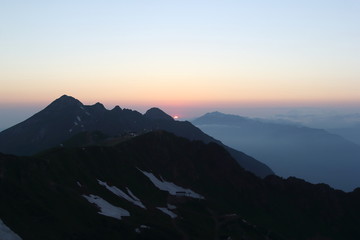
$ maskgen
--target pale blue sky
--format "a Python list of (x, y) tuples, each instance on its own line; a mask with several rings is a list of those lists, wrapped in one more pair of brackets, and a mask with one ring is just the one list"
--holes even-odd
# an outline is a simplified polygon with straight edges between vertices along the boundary
[(0, 105), (45, 105), (63, 94), (73, 95), (88, 105), (100, 101), (110, 106), (117, 104), (124, 107), (149, 106), (158, 106), (181, 113), (181, 109), (196, 105), (197, 109), (222, 106), (285, 105), (301, 105), (341, 103), (360, 103), (360, 1), (343, 0), (267, 1), (169, 1), (22, 1), (0, 1)]

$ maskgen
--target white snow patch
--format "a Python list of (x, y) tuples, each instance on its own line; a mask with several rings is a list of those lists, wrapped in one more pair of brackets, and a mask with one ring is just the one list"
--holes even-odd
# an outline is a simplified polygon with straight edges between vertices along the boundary
[(9, 227), (5, 225), (1, 219), (0, 220), (0, 239), (3, 240), (22, 240), (22, 238), (12, 231)]
[(171, 210), (173, 210), (177, 208), (177, 207), (173, 205), (167, 204), (167, 208)]
[(98, 213), (106, 216), (115, 218), (121, 220), (121, 218), (126, 216), (130, 216), (130, 213), (126, 210), (122, 208), (114, 206), (100, 197), (95, 195), (92, 195), (92, 194), (88, 196), (86, 195), (81, 195), (85, 198), (91, 203), (93, 203), (97, 205), (100, 209), (100, 213), (99, 211)]
[(150, 227), (145, 225), (140, 225), (140, 227), (135, 229), (136, 234), (137, 233), (141, 233), (143, 230), (147, 229), (150, 229)]
[(118, 188), (114, 186), (110, 186), (105, 182), (98, 180), (97, 180), (99, 184), (105, 187), (110, 191), (116, 195), (123, 198), (128, 201), (142, 208), (146, 209), (146, 208), (138, 198), (127, 188), (129, 195), (128, 195), (124, 192)]
[(131, 192), (129, 188), (126, 187), (126, 189), (131, 198), (132, 198), (137, 201), (140, 201), (139, 198), (138, 198)]
[(199, 199), (203, 199), (205, 198), (201, 195), (189, 189), (186, 189), (175, 184), (171, 182), (168, 182), (162, 179), (162, 177), (159, 177), (163, 180), (162, 181), (160, 180), (151, 173), (149, 172), (143, 171), (139, 169), (145, 176), (147, 176), (154, 185), (161, 190), (169, 192), (169, 194), (173, 195), (177, 195), (180, 193), (184, 195), (185, 196)]
[(161, 207), (157, 207), (157, 209), (158, 209), (164, 213), (172, 218), (176, 218), (177, 216), (177, 215), (168, 209), (166, 208)]
[(77, 115), (77, 119), (80, 123), (81, 122), (81, 118), (78, 116)]

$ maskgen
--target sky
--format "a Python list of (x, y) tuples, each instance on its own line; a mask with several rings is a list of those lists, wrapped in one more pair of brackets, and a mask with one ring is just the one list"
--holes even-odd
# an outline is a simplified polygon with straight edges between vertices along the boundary
[(1, 119), (0, 127), (18, 121), (19, 111), (28, 117), (31, 110), (39, 110), (63, 94), (71, 95), (86, 104), (101, 102), (110, 108), (117, 105), (142, 111), (149, 107), (159, 106), (171, 114), (177, 114), (185, 118), (213, 110), (246, 108), (330, 106), (356, 106), (360, 104), (360, 0), (305, 0), (299, 1), (277, 0), (261, 0), (243, 1), (239, 0), (205, 1), (200, 0), (166, 1), (77, 0), (49, 1), (42, 0), (10, 1), (0, 0), (0, 113)]

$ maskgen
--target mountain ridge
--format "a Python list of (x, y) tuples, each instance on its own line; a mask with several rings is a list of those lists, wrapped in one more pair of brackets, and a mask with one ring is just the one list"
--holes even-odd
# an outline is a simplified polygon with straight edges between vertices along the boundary
[[(164, 130), (192, 140), (201, 140), (205, 142), (216, 142), (223, 145), (221, 142), (209, 136), (187, 121), (176, 121), (160, 109), (154, 108), (150, 109), (144, 114), (133, 110), (116, 107), (111, 110), (107, 110), (100, 102), (89, 106), (83, 104), (78, 100), (64, 94), (42, 110), (26, 120), (12, 127), (5, 130), (0, 133), (0, 152), (8, 153), (18, 155), (30, 155), (58, 145), (70, 138), (81, 132), (94, 131), (99, 131), (107, 135), (112, 136), (121, 135), (130, 133), (141, 134), (155, 130)], [(241, 166), (259, 176), (264, 177), (273, 173), (269, 167), (253, 158), (243, 153), (230, 148), (226, 146), (227, 150), (235, 157)]]
[(227, 145), (236, 149), (240, 148), (261, 161), (266, 163), (274, 170), (277, 175), (285, 177), (294, 176), (304, 179), (313, 183), (319, 183), (323, 182), (335, 187), (346, 191), (350, 191), (359, 186), (360, 178), (357, 172), (360, 167), (360, 147), (354, 143), (348, 141), (323, 129), (310, 128), (303, 126), (288, 124), (269, 122), (265, 120), (246, 118), (240, 116), (224, 114), (218, 112), (206, 114), (192, 121), (194, 124), (205, 132), (221, 140)]
[[(0, 218), (17, 234), (25, 239), (73, 240), (78, 239), (165, 239), (228, 239), (269, 239), (274, 240), (297, 239), (301, 240), (316, 239), (359, 239), (360, 209), (358, 203), (360, 199), (360, 189), (350, 193), (335, 190), (325, 184), (315, 185), (296, 178), (283, 179), (273, 175), (262, 179), (242, 169), (223, 147), (215, 143), (204, 143), (200, 141), (192, 141), (164, 131), (154, 131), (133, 138), (111, 147), (98, 146), (78, 147), (56, 147), (32, 157), (22, 157), (0, 154)], [(116, 210), (121, 209), (128, 212), (123, 216), (112, 215), (101, 207), (104, 203)], [(192, 191), (202, 197), (183, 196), (174, 189), (184, 189), (188, 192)]]

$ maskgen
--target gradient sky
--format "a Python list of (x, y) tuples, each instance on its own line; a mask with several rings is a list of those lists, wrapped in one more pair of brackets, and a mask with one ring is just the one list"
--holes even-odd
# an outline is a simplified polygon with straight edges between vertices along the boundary
[(13, 106), (44, 106), (64, 94), (72, 95), (86, 104), (93, 104), (99, 101), (110, 107), (117, 105), (134, 109), (150, 106), (159, 106), (172, 113), (186, 114), (184, 109), (190, 106), (197, 109), (205, 109), (242, 106), (303, 106), (360, 103), (360, 0), (304, 0), (300, 1), (276, 0), (258, 0), (246, 1), (236, 0), (176, 1), (168, 0), (164, 1), (78, 0), (47, 1), (43, 0), (5, 1), (0, 0), (0, 114), (5, 114), (1, 110)]

